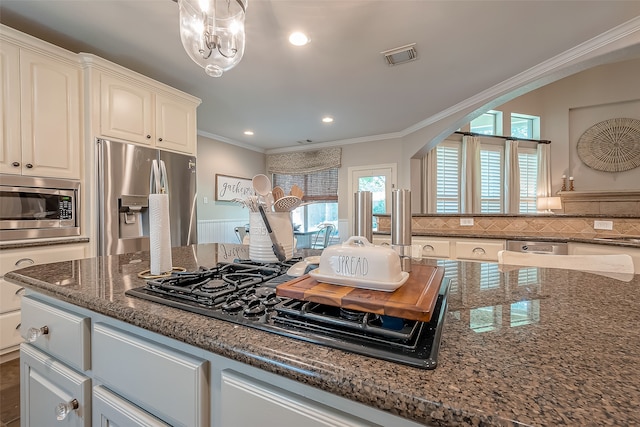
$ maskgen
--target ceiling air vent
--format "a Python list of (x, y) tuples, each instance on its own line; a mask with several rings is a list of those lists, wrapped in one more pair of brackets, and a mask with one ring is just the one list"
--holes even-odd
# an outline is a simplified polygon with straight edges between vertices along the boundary
[(386, 61), (389, 66), (392, 66), (412, 61), (417, 59), (417, 52), (415, 48), (415, 43), (384, 51), (380, 53), (384, 56)]

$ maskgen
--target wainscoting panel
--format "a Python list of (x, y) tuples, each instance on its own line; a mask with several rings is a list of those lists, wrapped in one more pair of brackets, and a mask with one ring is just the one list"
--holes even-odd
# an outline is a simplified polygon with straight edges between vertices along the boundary
[(248, 219), (244, 220), (198, 220), (198, 243), (240, 243), (238, 238), (234, 231), (234, 228), (243, 226), (248, 223)]

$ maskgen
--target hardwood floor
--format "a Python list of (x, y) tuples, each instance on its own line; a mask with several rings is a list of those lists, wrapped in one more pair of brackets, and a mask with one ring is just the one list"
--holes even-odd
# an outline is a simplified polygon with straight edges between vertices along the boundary
[(17, 358), (0, 364), (0, 427), (20, 427), (20, 377), (19, 366), (20, 368), (19, 358)]

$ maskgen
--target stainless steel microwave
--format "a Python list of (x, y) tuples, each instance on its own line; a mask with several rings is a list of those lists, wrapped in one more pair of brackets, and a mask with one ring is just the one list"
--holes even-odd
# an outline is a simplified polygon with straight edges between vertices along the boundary
[(73, 180), (21, 176), (15, 175), (0, 175), (0, 241), (73, 236), (80, 234), (80, 217), (79, 213), (80, 201), (80, 182)]

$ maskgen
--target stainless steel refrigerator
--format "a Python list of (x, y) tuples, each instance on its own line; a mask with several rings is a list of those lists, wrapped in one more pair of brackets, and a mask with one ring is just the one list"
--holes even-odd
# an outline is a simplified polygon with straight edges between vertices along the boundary
[(107, 255), (149, 250), (149, 224), (148, 201), (151, 167), (153, 159), (164, 160), (167, 169), (170, 212), (171, 243), (172, 247), (181, 246), (197, 243), (196, 188), (196, 157), (108, 140), (97, 139), (98, 201), (99, 228), (98, 237), (98, 255)]

